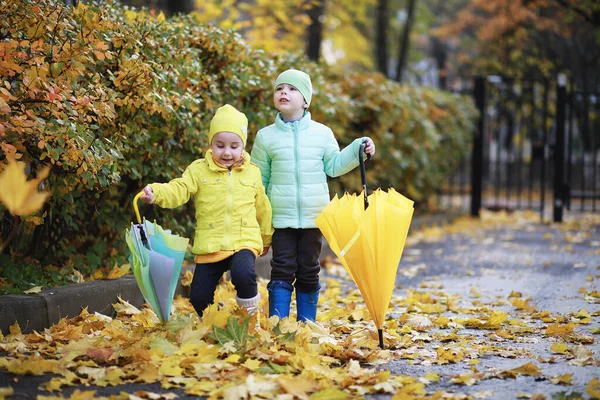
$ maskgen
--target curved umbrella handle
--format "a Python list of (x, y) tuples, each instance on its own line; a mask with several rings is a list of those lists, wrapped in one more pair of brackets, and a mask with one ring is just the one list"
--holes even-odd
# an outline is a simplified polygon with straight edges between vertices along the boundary
[(141, 191), (134, 197), (133, 204), (134, 210), (137, 218), (138, 224), (141, 224), (142, 222), (137, 203), (139, 199), (144, 193), (145, 192)]
[[(359, 147), (359, 160), (361, 176), (361, 180), (363, 189), (364, 197), (364, 209), (368, 208), (369, 205), (366, 184), (366, 172), (364, 156), (365, 141)], [(367, 160), (371, 160), (372, 156), (369, 154), (367, 154)]]

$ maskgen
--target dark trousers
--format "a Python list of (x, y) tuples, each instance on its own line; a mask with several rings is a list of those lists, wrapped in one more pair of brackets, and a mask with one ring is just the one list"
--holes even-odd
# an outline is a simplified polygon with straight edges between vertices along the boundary
[(190, 290), (190, 302), (201, 317), (207, 307), (214, 302), (214, 293), (223, 274), (230, 269), (231, 272), (231, 281), (235, 288), (239, 298), (253, 298), (258, 294), (257, 283), (257, 278), (255, 268), (255, 256), (253, 252), (249, 250), (242, 250), (223, 260), (214, 263), (196, 264), (196, 266)]
[(315, 228), (307, 229), (299, 229), (285, 228), (283, 229), (275, 229), (272, 241), (273, 257), (271, 261), (271, 281), (283, 281), (295, 286), (298, 291), (306, 293), (311, 293), (319, 289), (319, 277), (320, 267), (319, 258), (322, 246), (322, 235), (319, 229)]

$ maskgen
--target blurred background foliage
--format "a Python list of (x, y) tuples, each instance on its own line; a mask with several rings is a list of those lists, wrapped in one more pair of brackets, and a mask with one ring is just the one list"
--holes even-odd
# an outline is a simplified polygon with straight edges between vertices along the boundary
[[(190, 162), (204, 154), (208, 124), (217, 107), (228, 102), (246, 113), (250, 122), (249, 149), (256, 131), (273, 121), (272, 82), (279, 72), (292, 66), (310, 73), (314, 86), (313, 118), (332, 127), (342, 147), (358, 136), (370, 135), (378, 145), (378, 155), (369, 166), (369, 183), (374, 187), (393, 186), (424, 206), (433, 200), (436, 188), (468, 153), (476, 112), (470, 99), (443, 89), (460, 89), (462, 80), (475, 72), (490, 73), (509, 71), (521, 74), (587, 71), (587, 78), (599, 72), (588, 67), (598, 56), (598, 3), (591, 1), (518, 1), (507, 4), (499, 0), (416, 1), (359, 0), (354, 2), (297, 0), (248, 2), (229, 0), (129, 1), (129, 6), (111, 2), (67, 4), (51, 0), (0, 0), (0, 51), (2, 80), (0, 90), (0, 169), (9, 154), (25, 162), (32, 177), (43, 166), (51, 166), (50, 176), (42, 185), (53, 194), (39, 213), (16, 220), (3, 208), (0, 228), (4, 243), (0, 261), (0, 283), (6, 292), (9, 282), (45, 282), (94, 276), (99, 278), (127, 260), (123, 234), (134, 218), (131, 202), (135, 193), (151, 181), (163, 182), (178, 176)], [(190, 237), (194, 226), (192, 210), (187, 206), (172, 211), (143, 206), (143, 215)], [(359, 190), (359, 174), (355, 172), (331, 181), (332, 193)], [(555, 53), (574, 48), (572, 56), (558, 59)], [(23, 273), (30, 270), (35, 278), (23, 278)], [(547, 34), (556, 40), (542, 40)]]
[(474, 75), (496, 74), (514, 77), (534, 76), (552, 78), (559, 72), (567, 73), (571, 79), (591, 82), (597, 80), (600, 73), (597, 67), (600, 56), (600, 3), (596, 0), (358, 0), (350, 2), (341, 0), (255, 0), (124, 0), (129, 4), (163, 10), (167, 15), (179, 12), (190, 13), (197, 21), (227, 29), (234, 28), (252, 44), (269, 52), (292, 52), (306, 54), (311, 60), (324, 62), (329, 69), (377, 71), (394, 80), (435, 86), (445, 89), (448, 84), (459, 85)]

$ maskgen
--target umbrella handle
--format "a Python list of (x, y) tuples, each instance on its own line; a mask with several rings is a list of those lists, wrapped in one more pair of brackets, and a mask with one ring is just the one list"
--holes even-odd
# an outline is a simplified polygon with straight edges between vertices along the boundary
[[(366, 172), (364, 156), (365, 141), (359, 145), (359, 160), (362, 186), (364, 195), (364, 209), (368, 208), (369, 205), (366, 184)], [(371, 160), (372, 156), (369, 154), (367, 154), (367, 160)]]
[(144, 193), (145, 192), (141, 191), (134, 197), (133, 204), (134, 210), (137, 218), (138, 224), (141, 224), (142, 222), (138, 207), (137, 203), (139, 199)]

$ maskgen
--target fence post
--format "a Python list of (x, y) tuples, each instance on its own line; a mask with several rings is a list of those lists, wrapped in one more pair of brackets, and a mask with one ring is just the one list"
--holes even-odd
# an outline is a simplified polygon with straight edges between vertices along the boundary
[(566, 83), (567, 79), (565, 74), (559, 74), (557, 80), (556, 116), (556, 140), (554, 148), (554, 166), (553, 211), (553, 222), (562, 222), (563, 218), (563, 211), (565, 196), (564, 168), (565, 140), (566, 95)]
[(483, 148), (484, 128), (485, 106), (485, 81), (483, 76), (476, 76), (474, 82), (474, 97), (476, 106), (479, 112), (479, 117), (476, 131), (474, 132), (472, 156), (471, 181), (471, 215), (479, 218), (482, 201), (483, 161)]

